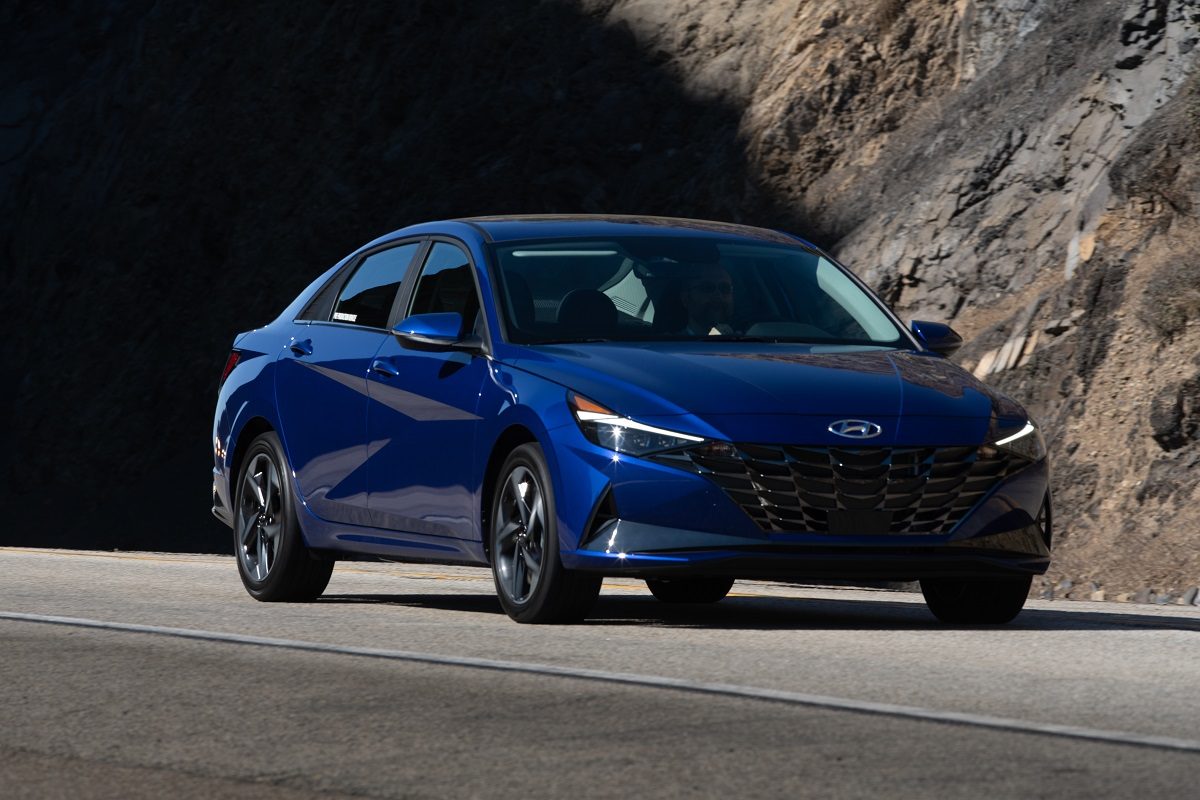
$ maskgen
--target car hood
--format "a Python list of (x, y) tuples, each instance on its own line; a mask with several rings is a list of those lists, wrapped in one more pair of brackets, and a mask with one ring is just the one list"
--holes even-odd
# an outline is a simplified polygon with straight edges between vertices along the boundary
[[(626, 416), (648, 419), (686, 414), (701, 419), (725, 435), (740, 439), (738, 418), (812, 416), (830, 419), (862, 418), (871, 421), (891, 420), (893, 433), (900, 418), (941, 418), (948, 427), (962, 428), (948, 420), (987, 421), (998, 403), (1008, 403), (971, 375), (940, 356), (918, 352), (865, 347), (768, 344), (657, 343), (649, 345), (594, 344), (527, 348), (513, 365), (578, 392)], [(977, 440), (987, 428), (972, 423), (970, 438)], [(763, 419), (752, 425), (761, 431)]]

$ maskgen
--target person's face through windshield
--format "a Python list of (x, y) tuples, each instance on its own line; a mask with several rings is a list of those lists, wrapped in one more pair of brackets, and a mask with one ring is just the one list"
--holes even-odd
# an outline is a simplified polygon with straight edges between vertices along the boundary
[(733, 291), (731, 279), (728, 272), (718, 264), (711, 264), (703, 267), (698, 273), (687, 280), (681, 294), (681, 301), (688, 314), (688, 332), (697, 335), (708, 335), (714, 328), (723, 333), (728, 332), (728, 323), (732, 315), (733, 307)]

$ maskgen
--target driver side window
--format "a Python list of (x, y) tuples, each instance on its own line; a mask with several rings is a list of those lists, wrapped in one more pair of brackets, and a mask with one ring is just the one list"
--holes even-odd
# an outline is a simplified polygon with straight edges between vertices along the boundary
[(444, 242), (435, 242), (429, 251), (414, 291), (408, 315), (453, 312), (461, 315), (463, 322), (462, 335), (477, 328), (480, 305), (470, 261), (466, 253), (458, 246)]

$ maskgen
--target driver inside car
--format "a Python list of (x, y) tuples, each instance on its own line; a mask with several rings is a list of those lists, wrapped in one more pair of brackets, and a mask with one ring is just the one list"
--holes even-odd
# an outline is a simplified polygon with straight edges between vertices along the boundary
[(687, 325), (682, 334), (695, 336), (728, 335), (735, 333), (730, 323), (733, 311), (733, 285), (729, 274), (719, 263), (705, 264), (694, 276), (687, 279), (680, 293), (680, 300), (687, 314)]

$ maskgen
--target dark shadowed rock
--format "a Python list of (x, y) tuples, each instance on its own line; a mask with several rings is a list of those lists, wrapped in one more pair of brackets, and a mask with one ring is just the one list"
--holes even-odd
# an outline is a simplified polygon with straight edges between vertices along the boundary
[(1174, 450), (1184, 446), (1200, 437), (1200, 376), (1173, 386), (1169, 386), (1160, 391), (1155, 397), (1151, 407), (1150, 422), (1155, 441), (1165, 450)]
[(11, 289), (0, 298), (0, 312), (17, 336), (6, 353), (6, 374), (23, 377), (3, 393), (9, 417), (20, 421), (3, 451), (2, 543), (162, 549), (228, 549), (227, 535), (207, 513), (211, 418), (218, 374), (234, 335), (272, 319), (300, 289), (347, 252), (382, 233), (421, 220), (484, 213), (612, 211), (768, 221), (752, 202), (754, 180), (738, 142), (739, 109), (720, 99), (696, 100), (676, 74), (625, 25), (605, 18), (613, 3), (438, 2), (298, 4), (285, 13), (263, 6), (216, 7), (130, 1), (122, 4), (69, 3), (54, 12), (31, 3), (0, 12), (0, 23), (23, 34), (0, 59), (16, 85), (3, 107), (22, 133), (5, 155), (0, 241)]

